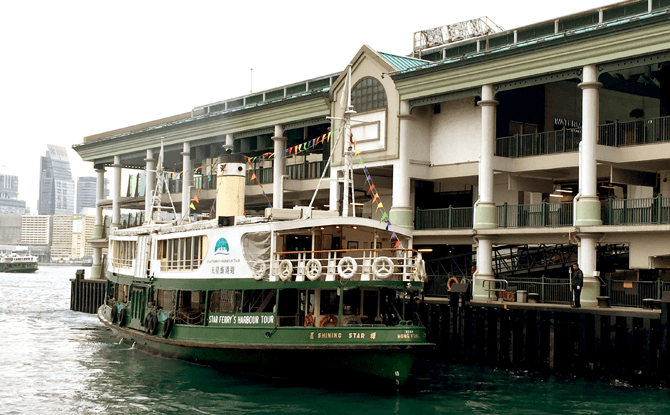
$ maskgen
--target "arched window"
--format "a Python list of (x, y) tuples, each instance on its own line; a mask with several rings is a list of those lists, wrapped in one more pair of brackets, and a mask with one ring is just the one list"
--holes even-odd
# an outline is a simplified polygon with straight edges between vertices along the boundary
[(352, 103), (355, 111), (359, 112), (364, 112), (379, 109), (385, 109), (387, 106), (387, 98), (384, 87), (377, 79), (371, 77), (367, 77), (360, 80), (352, 89)]

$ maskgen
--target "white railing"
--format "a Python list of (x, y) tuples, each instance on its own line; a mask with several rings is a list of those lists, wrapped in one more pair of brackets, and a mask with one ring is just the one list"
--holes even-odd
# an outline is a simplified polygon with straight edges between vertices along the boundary
[(343, 250), (289, 252), (275, 252), (269, 264), (259, 265), (254, 271), (255, 277), (269, 276), (269, 281), (304, 281), (308, 280), (335, 281), (411, 281), (417, 279), (415, 263), (415, 259), (412, 255), (412, 250), (404, 249), (349, 249)]

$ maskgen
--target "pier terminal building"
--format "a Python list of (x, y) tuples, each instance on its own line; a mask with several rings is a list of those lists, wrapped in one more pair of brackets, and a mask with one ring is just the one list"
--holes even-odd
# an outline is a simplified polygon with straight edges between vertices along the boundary
[[(433, 258), (463, 255), (471, 258), (474, 300), (486, 300), (497, 287), (502, 270), (495, 264), (503, 246), (518, 253), (521, 247), (564, 246), (571, 262), (578, 261), (585, 277), (582, 305), (595, 306), (603, 282), (597, 253), (604, 246), (625, 246), (628, 254), (624, 269), (655, 270), (660, 283), (670, 262), (670, 0), (645, 0), (623, 2), (506, 31), (484, 18), (414, 33), (414, 49), (407, 55), (391, 54), (366, 45), (353, 52), (351, 62), (342, 62), (342, 72), (200, 106), (185, 113), (87, 137), (74, 147), (83, 160), (92, 162), (97, 173), (98, 210), (95, 235), (103, 237), (102, 208), (112, 208), (112, 226), (120, 226), (120, 208), (148, 211), (156, 183), (156, 166), (162, 144), (162, 162), (168, 181), (161, 193), (163, 203), (192, 218), (208, 217), (216, 196), (216, 157), (230, 150), (249, 158), (245, 207), (247, 215), (260, 213), (270, 206), (280, 215), (297, 205), (332, 210), (355, 209), (356, 214), (412, 229), (415, 246), (433, 247)], [(346, 156), (354, 166), (354, 197), (339, 192)], [(351, 134), (341, 135), (340, 121), (350, 101), (354, 111)], [(317, 249), (345, 248), (346, 241), (339, 238), (316, 238)], [(122, 169), (146, 169), (125, 190), (121, 189)], [(100, 276), (102, 238), (94, 252), (93, 278)], [(111, 202), (102, 199), (105, 176), (111, 177)], [(370, 199), (372, 184), (380, 198)]]

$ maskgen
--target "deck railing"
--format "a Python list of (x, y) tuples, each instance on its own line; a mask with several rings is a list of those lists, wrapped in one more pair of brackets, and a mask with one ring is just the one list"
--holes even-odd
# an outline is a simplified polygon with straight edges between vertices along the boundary
[(670, 141), (670, 117), (655, 118), (625, 122), (618, 122), (601, 125), (599, 128), (599, 143), (608, 146), (625, 146), (642, 144), (646, 144)]
[(608, 280), (608, 294), (610, 298), (610, 303), (612, 306), (629, 307), (642, 307), (643, 300), (648, 299), (660, 300), (662, 295), (663, 291), (670, 291), (670, 282), (664, 282), (660, 280), (654, 281), (634, 281)]

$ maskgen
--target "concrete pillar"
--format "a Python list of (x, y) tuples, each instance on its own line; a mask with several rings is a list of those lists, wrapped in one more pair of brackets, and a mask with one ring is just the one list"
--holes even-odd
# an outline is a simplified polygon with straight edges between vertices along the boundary
[(183, 165), (182, 184), (182, 218), (190, 218), (190, 191), (192, 171), (191, 165), (190, 152), (190, 143), (187, 142), (183, 143), (182, 161)]
[(121, 184), (122, 166), (120, 160), (120, 156), (114, 156), (114, 164), (110, 168), (112, 175), (112, 227), (120, 227), (120, 220), (121, 216), (120, 211)]
[(399, 122), (399, 158), (395, 162), (393, 168), (393, 185), (392, 206), (389, 213), (389, 218), (392, 224), (409, 229), (413, 229), (413, 215), (410, 198), (411, 194), (410, 163), (409, 151), (411, 138), (411, 129), (413, 117), (410, 113), (409, 101), (405, 100), (400, 102), (400, 112), (398, 116)]
[(156, 171), (156, 167), (155, 162), (153, 158), (153, 150), (148, 149), (146, 154), (145, 163), (146, 163), (145, 172), (145, 223), (151, 219), (152, 194), (155, 190)]
[(224, 149), (227, 153), (229, 149), (231, 153), (234, 149), (234, 139), (233, 134), (226, 134), (225, 139)]
[(475, 220), (474, 229), (489, 228), (497, 228), (497, 223), (496, 208), (493, 202), (494, 176), (493, 167), (493, 159), (496, 135), (496, 108), (498, 101), (494, 100), (493, 89), (493, 85), (488, 85), (482, 86), (482, 99), (478, 104), (481, 108), (481, 123), (482, 129), (478, 187), (479, 191), (479, 199), (475, 207)]
[(274, 142), (274, 150), (275, 156), (273, 164), (273, 208), (283, 208), (283, 193), (281, 176), (285, 174), (286, 159), (282, 155), (286, 148), (287, 137), (283, 137), (283, 129), (282, 125), (274, 125), (275, 132), (272, 138)]
[(486, 301), (489, 297), (489, 292), (485, 290), (488, 288), (495, 288), (491, 283), (485, 283), (484, 280), (494, 280), (492, 265), (492, 239), (483, 236), (481, 237), (476, 237), (477, 246), (476, 250), (477, 254), (477, 269), (473, 277), (473, 300), (478, 301)]
[(578, 261), (580, 269), (582, 270), (584, 278), (584, 285), (581, 296), (581, 304), (585, 307), (597, 307), (597, 298), (600, 294), (600, 285), (595, 275), (597, 259), (596, 250), (596, 246), (597, 240), (603, 235), (597, 234), (578, 234), (577, 237), (580, 241), (580, 245)]
[[(104, 229), (103, 210), (100, 204), (104, 199), (104, 178), (105, 168), (99, 168), (95, 170), (97, 175), (96, 186), (96, 212), (92, 240), (104, 238)], [(102, 247), (93, 247), (93, 261), (90, 279), (98, 279), (102, 278)]]
[(581, 196), (576, 205), (576, 217), (575, 226), (586, 226), (601, 225), (600, 210), (600, 204), (597, 193), (596, 147), (598, 136), (599, 112), (599, 88), (603, 85), (597, 81), (597, 70), (595, 65), (586, 65), (583, 70), (583, 82), (578, 85), (582, 90), (582, 151), (580, 161), (580, 182)]

